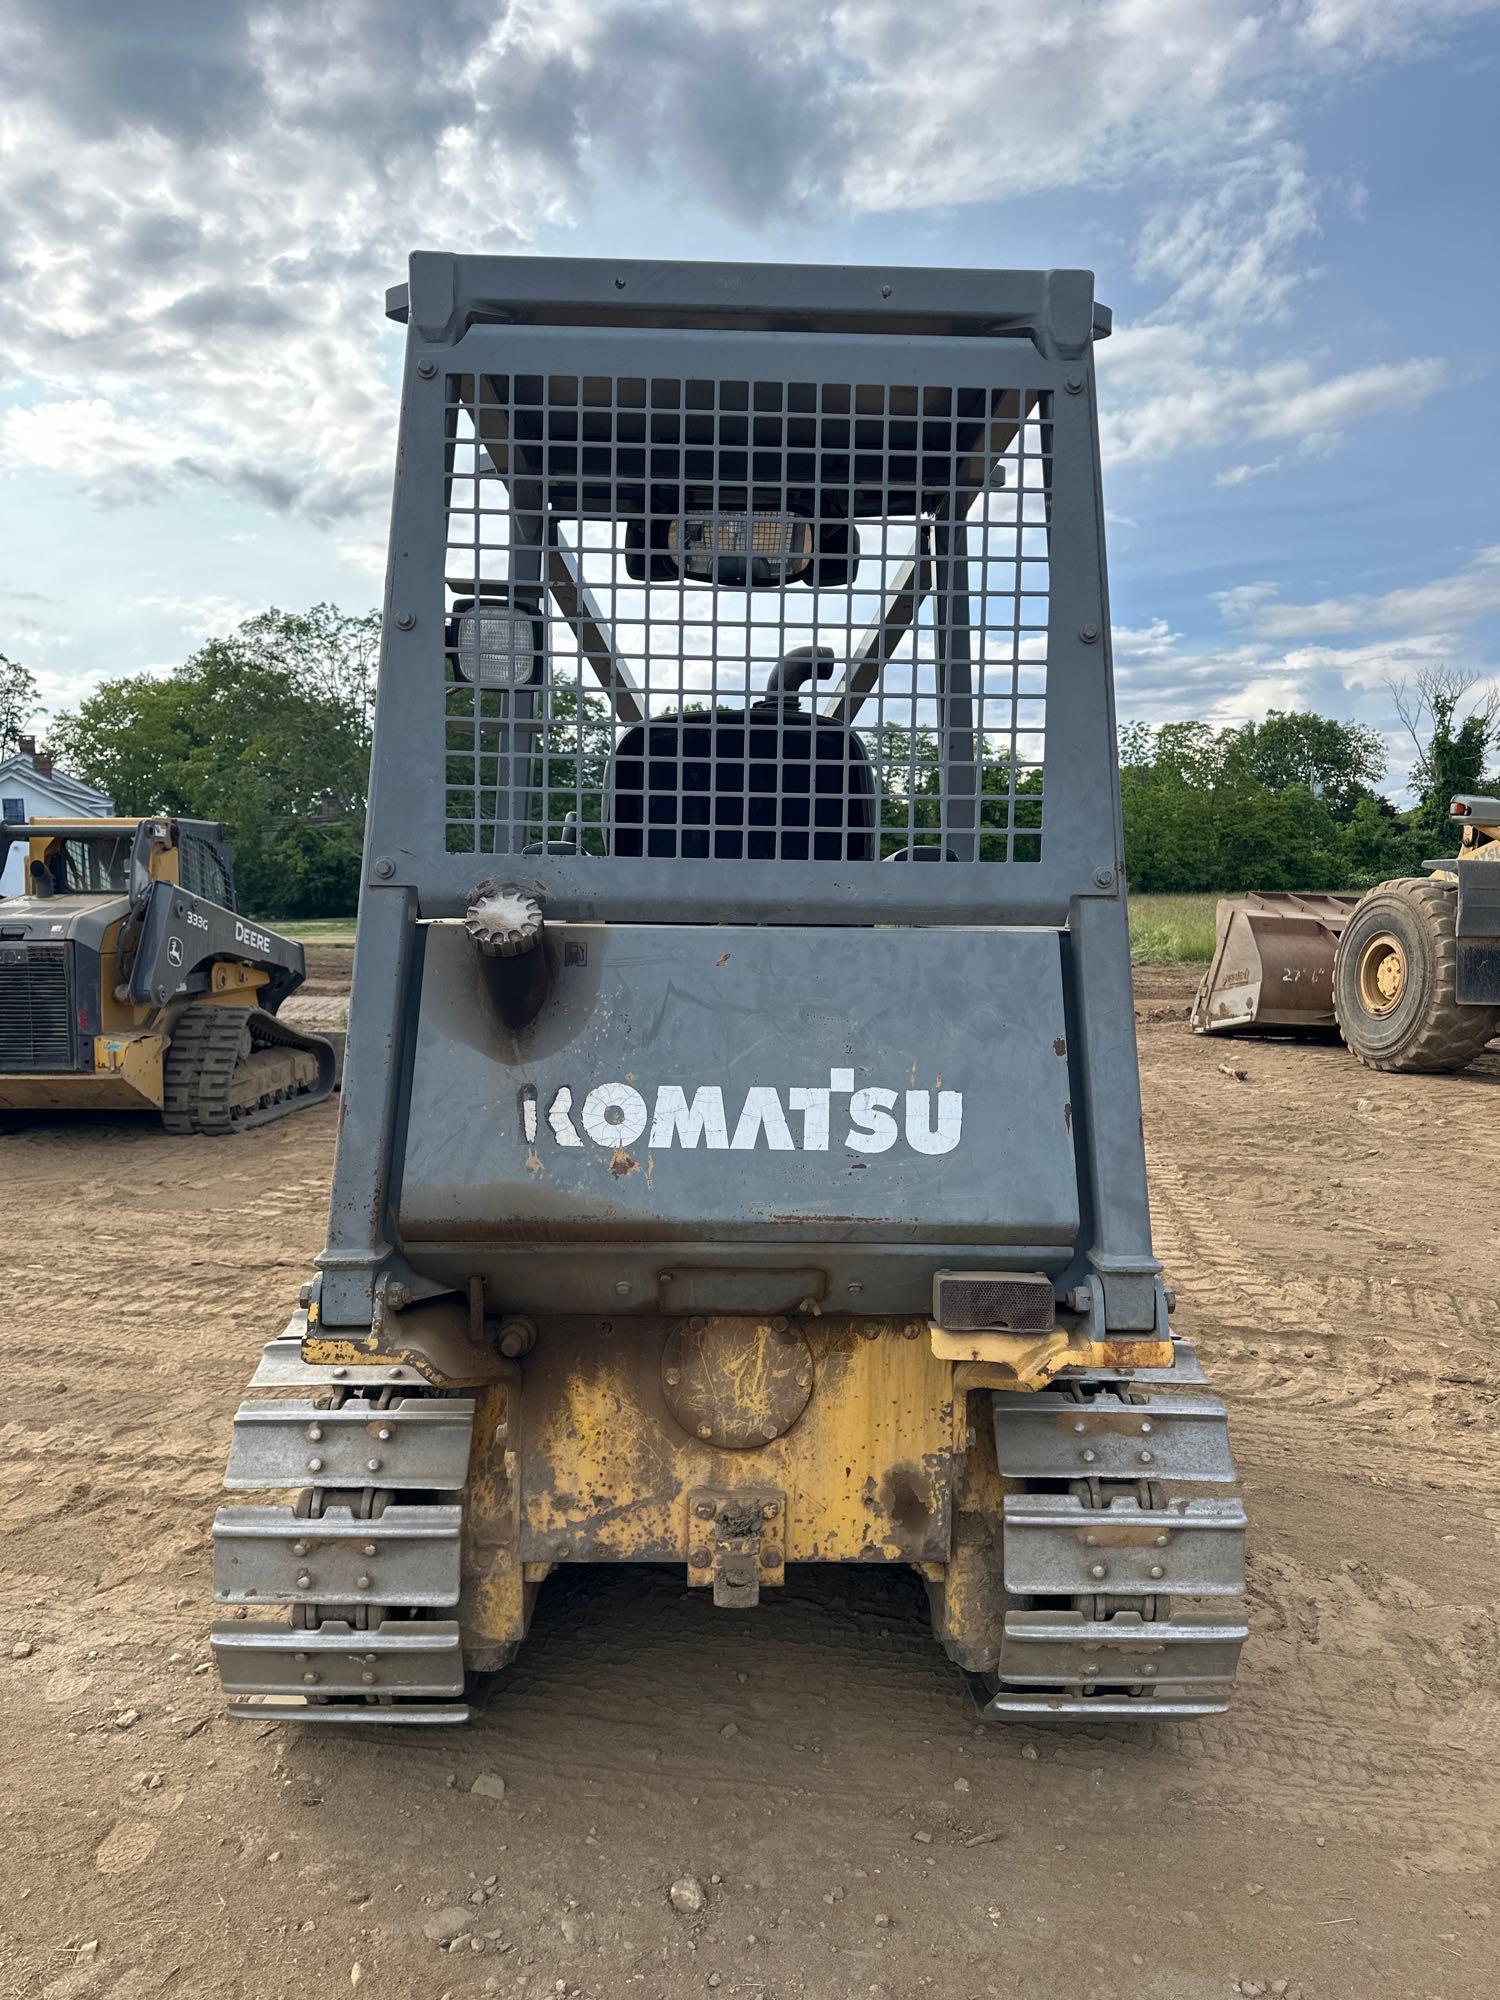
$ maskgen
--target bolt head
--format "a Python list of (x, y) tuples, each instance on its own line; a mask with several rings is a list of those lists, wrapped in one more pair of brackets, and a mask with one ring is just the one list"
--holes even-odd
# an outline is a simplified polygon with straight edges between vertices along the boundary
[(382, 1426), (377, 1431), (377, 1437), (382, 1441), (388, 1441), (393, 1435), (391, 1428)]
[(668, 1386), (675, 1386), (679, 1384), (681, 1379), (681, 1371), (675, 1367), (665, 1370), (664, 1379)]
[(761, 1551), (761, 1563), (767, 1567), (777, 1567), (781, 1565), (782, 1559), (781, 1552), (774, 1547), (767, 1547)]
[(873, 1324), (866, 1323), (859, 1329), (861, 1337), (867, 1341), (875, 1341), (879, 1336), (879, 1327)]
[(695, 1333), (703, 1331), (706, 1325), (706, 1321), (704, 1317), (697, 1315), (689, 1316), (687, 1323), (688, 1330)]
[(699, 1519), (712, 1520), (716, 1510), (713, 1502), (703, 1500), (695, 1503), (694, 1513)]
[(1085, 1536), (1085, 1542), (1086, 1546), (1098, 1546), (1098, 1539), (1097, 1534), (1090, 1533)]
[(1086, 1423), (1082, 1420), (1076, 1420), (1073, 1425), (1074, 1432), (1078, 1434), (1084, 1434), (1086, 1431)]
[(332, 1373), (335, 1379), (342, 1379), (346, 1377), (348, 1372), (347, 1368), (343, 1366), (337, 1366), (333, 1368)]
[(396, 621), (398, 628), (403, 631), (410, 631), (415, 628), (416, 618), (414, 613), (408, 610), (398, 613)]
[(1077, 395), (1082, 393), (1085, 385), (1082, 377), (1075, 374), (1065, 378), (1064, 385), (1066, 392), (1071, 395)]
[(1143, 1464), (1149, 1464), (1154, 1462), (1154, 1454), (1148, 1450), (1143, 1450), (1137, 1454), (1139, 1462)]
[(378, 879), (388, 880), (394, 877), (396, 871), (395, 862), (388, 857), (380, 857), (375, 862), (373, 872)]
[(373, 1557), (377, 1554), (377, 1544), (373, 1542), (368, 1542), (363, 1545), (362, 1553), (368, 1558)]
[(299, 1541), (293, 1544), (293, 1554), (299, 1557), (305, 1557), (309, 1552), (309, 1544), (304, 1541)]
[(631, 1290), (630, 1282), (621, 1280), (615, 1283), (614, 1290), (615, 1294), (620, 1297), (628, 1297)]
[(1143, 1420), (1140, 1425), (1140, 1434), (1147, 1435), (1153, 1431), (1154, 1426), (1150, 1420)]
[(1085, 645), (1097, 642), (1099, 635), (1099, 626), (1093, 622), (1087, 622), (1079, 628), (1079, 637)]
[(371, 1585), (371, 1577), (367, 1574), (360, 1574), (356, 1579), (356, 1587), (362, 1590), (368, 1590)]
[(377, 1677), (373, 1671), (366, 1670), (361, 1673), (362, 1684), (371, 1685), (375, 1684)]
[(436, 362), (427, 356), (416, 362), (416, 373), (424, 380), (433, 378), (437, 371)]
[(315, 1456), (307, 1459), (307, 1471), (314, 1473), (319, 1473), (323, 1468), (323, 1460), (319, 1457)]
[(323, 1436), (323, 1431), (321, 1425), (315, 1423), (310, 1425), (307, 1434), (310, 1441), (317, 1442), (321, 1440)]
[(858, 1281), (852, 1281), (847, 1285), (847, 1290), (850, 1295), (857, 1296), (862, 1294), (864, 1288), (862, 1282)]
[(374, 1473), (379, 1472), (382, 1462), (378, 1457), (367, 1460), (367, 1468), (369, 1472)]
[(1158, 1547), (1164, 1547), (1168, 1545), (1168, 1536), (1165, 1534), (1161, 1534), (1156, 1537), (1155, 1544)]
[(1161, 1579), (1165, 1574), (1164, 1566), (1160, 1564), (1154, 1564), (1150, 1566), (1149, 1575), (1154, 1579)]
[(320, 1681), (321, 1676), (316, 1671), (308, 1671), (303, 1673), (302, 1679), (305, 1684), (314, 1685)]
[(1081, 1457), (1084, 1463), (1091, 1463), (1095, 1462), (1097, 1454), (1093, 1449), (1086, 1449), (1082, 1452)]
[(762, 1426), (762, 1435), (768, 1442), (776, 1440), (781, 1435), (778, 1425), (768, 1422)]
[(296, 1583), (299, 1590), (311, 1589), (312, 1581), (310, 1574), (302, 1571), (296, 1578)]
[(706, 1567), (710, 1561), (708, 1549), (701, 1547), (695, 1547), (690, 1551), (689, 1560), (691, 1566), (697, 1568)]
[(772, 1332), (781, 1333), (787, 1330), (789, 1323), (785, 1316), (778, 1315), (772, 1318), (770, 1324)]
[(704, 1424), (697, 1427), (697, 1434), (700, 1439), (707, 1440), (712, 1437), (712, 1431), (711, 1426)]
[(1096, 1580), (1103, 1580), (1108, 1574), (1107, 1565), (1097, 1562), (1089, 1566), (1089, 1575)]
[(1102, 867), (1094, 871), (1093, 878), (1094, 886), (1104, 889), (1112, 886), (1115, 878), (1112, 870)]
[(1143, 1675), (1148, 1677), (1156, 1675), (1157, 1670), (1156, 1666), (1151, 1664), (1142, 1665), (1141, 1671)]
[(774, 1520), (780, 1512), (780, 1506), (778, 1502), (770, 1501), (763, 1504), (761, 1510), (762, 1518), (767, 1521)]

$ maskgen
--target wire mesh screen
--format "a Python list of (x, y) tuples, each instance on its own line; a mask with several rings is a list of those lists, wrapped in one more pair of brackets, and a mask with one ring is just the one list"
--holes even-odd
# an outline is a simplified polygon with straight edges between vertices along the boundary
[(517, 374), (449, 377), (447, 400), (446, 838), (449, 852), (861, 862), (1030, 862), (1042, 852), (1051, 446), (1049, 391), (749, 380)]

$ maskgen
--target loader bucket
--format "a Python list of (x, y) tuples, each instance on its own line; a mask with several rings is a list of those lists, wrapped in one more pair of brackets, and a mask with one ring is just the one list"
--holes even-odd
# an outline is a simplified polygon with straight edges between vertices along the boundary
[(1354, 894), (1302, 895), (1291, 892), (1251, 892), (1239, 897), (1221, 899), (1217, 907), (1215, 954), (1195, 996), (1191, 1022), (1194, 1032), (1293, 1032), (1335, 1029), (1332, 981), (1337, 942), (1360, 898)]

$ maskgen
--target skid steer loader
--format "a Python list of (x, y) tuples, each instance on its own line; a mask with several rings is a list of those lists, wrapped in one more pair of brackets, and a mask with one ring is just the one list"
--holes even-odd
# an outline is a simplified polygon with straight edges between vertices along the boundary
[(168, 1132), (220, 1135), (246, 1129), (327, 1097), (335, 1083), (335, 1047), (278, 1021), (275, 1010), (305, 979), (302, 946), (239, 915), (225, 830), (215, 823), (161, 817), (8, 823), (0, 827), (0, 873), (13, 844), (26, 844), (25, 894), (0, 899), (0, 1111), (158, 1109)]
[(267, 1345), (235, 1423), (214, 1554), (216, 1664), (234, 1714), (342, 1725), (462, 1722), (474, 1681), (514, 1657), (543, 1581), (564, 1563), (670, 1564), (714, 1606), (754, 1607), (799, 1563), (910, 1564), (926, 1579), (938, 1642), (987, 1686), (987, 1715), (1164, 1718), (1222, 1709), (1244, 1635), (1244, 1516), (1222, 1408), (1170, 1321), (1149, 1225), (1125, 910), (1092, 349), (1110, 328), (1089, 274), (612, 263), (418, 255), (387, 310), (406, 326), (406, 365), (346, 1086), (326, 1247), (287, 1329)]
[(1196, 1033), (1287, 1033), (1336, 1030), (1353, 1053), (1370, 1068), (1396, 1072), (1452, 1072), (1466, 1067), (1500, 1029), (1500, 799), (1460, 794), (1451, 800), (1450, 816), (1461, 829), (1458, 856), (1428, 863), (1425, 877), (1389, 880), (1361, 895), (1251, 894), (1219, 901), (1214, 955), (1195, 996), (1190, 1022)]

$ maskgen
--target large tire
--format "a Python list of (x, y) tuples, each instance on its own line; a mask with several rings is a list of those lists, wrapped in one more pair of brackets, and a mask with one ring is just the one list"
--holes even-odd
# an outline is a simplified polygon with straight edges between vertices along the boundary
[(1390, 1072), (1450, 1072), (1464, 1068), (1500, 1028), (1500, 1007), (1463, 1005), (1456, 1001), (1455, 888), (1436, 879), (1416, 878), (1387, 881), (1368, 892), (1357, 906), (1340, 939), (1334, 967), (1333, 996), (1338, 1027), (1347, 1046), (1367, 1067)]

